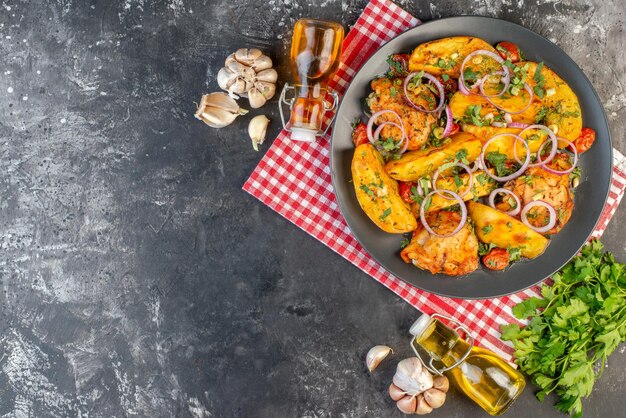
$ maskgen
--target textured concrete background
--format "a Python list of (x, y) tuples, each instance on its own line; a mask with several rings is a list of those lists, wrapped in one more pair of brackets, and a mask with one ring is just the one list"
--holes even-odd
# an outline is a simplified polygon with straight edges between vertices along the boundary
[[(227, 54), (242, 46), (256, 46), (272, 54), (285, 81), (290, 28), (299, 16), (330, 18), (352, 25), (366, 1), (334, 0), (299, 2), (293, 0), (31, 1), (5, 0), (0, 3), (0, 279), (0, 416), (116, 416), (273, 417), (286, 416), (401, 416), (385, 393), (396, 362), (387, 362), (371, 377), (362, 365), (365, 352), (376, 343), (395, 346), (398, 360), (409, 354), (407, 329), (418, 314), (404, 302), (239, 189), (262, 155), (252, 150), (246, 135), (247, 118), (221, 130), (211, 130), (192, 117), (201, 93), (217, 90), (216, 74)], [(399, 2), (422, 20), (462, 14), (488, 15), (515, 21), (550, 38), (570, 54), (592, 80), (606, 107), (616, 147), (625, 153), (624, 8), (622, 1), (443, 0)], [(623, 416), (626, 357), (623, 346), (611, 357), (608, 367), (585, 406), (588, 417)], [(622, 205), (604, 238), (606, 245), (625, 262), (626, 209)], [(530, 388), (506, 416), (560, 416), (548, 402), (537, 403)], [(475, 405), (452, 392), (445, 406), (431, 415), (440, 417), (485, 416)], [(270, 138), (280, 129), (274, 102), (261, 110), (272, 118)]]

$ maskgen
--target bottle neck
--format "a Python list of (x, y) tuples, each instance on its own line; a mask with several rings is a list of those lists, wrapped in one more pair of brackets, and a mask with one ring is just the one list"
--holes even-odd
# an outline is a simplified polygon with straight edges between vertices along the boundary
[(424, 329), (419, 335), (416, 335), (415, 342), (435, 360), (441, 362), (446, 367), (450, 367), (459, 361), (471, 347), (468, 342), (464, 340), (452, 329), (434, 318)]

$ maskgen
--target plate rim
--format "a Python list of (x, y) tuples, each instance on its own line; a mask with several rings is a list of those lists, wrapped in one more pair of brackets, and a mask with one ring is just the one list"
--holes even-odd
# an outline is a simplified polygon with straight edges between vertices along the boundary
[[(454, 16), (427, 21), (406, 30), (398, 34), (380, 45), (373, 54), (364, 61), (346, 88), (336, 112), (336, 116), (339, 115), (344, 105), (343, 99), (352, 87), (354, 81), (368, 64), (383, 47), (410, 32), (426, 30), (429, 26), (444, 25), (456, 20), (471, 21), (486, 21), (492, 24), (502, 24), (515, 26), (523, 31), (531, 32), (562, 52), (569, 61), (567, 65), (573, 65), (586, 83), (590, 86), (595, 98), (598, 103), (602, 118), (601, 122), (607, 127), (607, 134), (609, 149), (610, 175), (605, 186), (602, 208), (604, 208), (608, 199), (614, 166), (613, 159), (613, 141), (609, 123), (603, 103), (592, 82), (576, 62), (560, 47), (544, 36), (520, 24), (503, 19), (493, 17), (476, 15), (469, 15), (465, 16)], [(583, 242), (574, 253), (568, 256), (561, 266), (545, 277), (538, 279), (533, 283), (510, 292), (498, 293), (493, 295), (476, 297), (472, 296), (451, 295), (438, 291), (431, 290), (397, 276), (393, 273), (373, 254), (368, 250), (356, 233), (345, 214), (346, 210), (345, 203), (338, 198), (336, 182), (337, 181), (336, 166), (333, 149), (334, 149), (335, 126), (339, 119), (335, 117), (332, 125), (333, 129), (331, 133), (329, 155), (332, 186), (340, 212), (352, 234), (366, 253), (376, 261), (386, 272), (395, 278), (428, 293), (442, 297), (469, 300), (482, 300), (499, 298), (521, 292), (539, 284), (560, 270), (575, 257), (589, 240), (602, 217), (602, 209), (598, 215), (593, 226)], [(434, 275), (428, 271), (420, 270), (421, 273)], [(431, 39), (432, 40), (445, 38), (445, 36)], [(464, 36), (474, 36), (469, 33)], [(523, 262), (532, 262), (531, 259)], [(461, 278), (465, 276), (457, 276)]]

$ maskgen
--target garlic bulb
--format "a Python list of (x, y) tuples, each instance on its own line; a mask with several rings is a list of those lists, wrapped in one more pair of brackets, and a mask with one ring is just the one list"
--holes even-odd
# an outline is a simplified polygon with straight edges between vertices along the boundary
[(235, 100), (224, 93), (218, 92), (203, 95), (200, 103), (195, 114), (196, 118), (203, 121), (208, 125), (215, 128), (221, 128), (230, 124), (235, 120), (237, 116), (248, 113), (248, 111), (239, 107)]
[(259, 115), (253, 118), (252, 118), (248, 126), (248, 132), (251, 139), (254, 150), (258, 152), (258, 145), (263, 143), (266, 135), (267, 127), (270, 121), (265, 115)]
[(441, 407), (445, 401), (449, 385), (448, 379), (444, 376), (436, 376), (434, 379), (418, 358), (414, 357), (402, 360), (398, 365), (396, 372), (393, 378), (393, 382), (389, 388), (390, 397), (395, 401), (398, 408), (405, 414), (413, 414), (424, 415), (430, 413), (434, 409)]
[(390, 347), (382, 345), (378, 345), (371, 348), (368, 352), (366, 356), (366, 366), (370, 372), (374, 371), (377, 367), (389, 354), (393, 352), (393, 351)]
[(259, 49), (252, 49), (242, 48), (227, 57), (225, 61), (225, 66), (218, 72), (217, 79), (218, 84), (222, 89), (227, 91), (231, 97), (238, 98), (237, 94), (249, 98), (251, 108), (257, 108), (262, 106), (275, 95), (278, 74), (272, 67), (272, 62), (270, 58), (262, 53)]

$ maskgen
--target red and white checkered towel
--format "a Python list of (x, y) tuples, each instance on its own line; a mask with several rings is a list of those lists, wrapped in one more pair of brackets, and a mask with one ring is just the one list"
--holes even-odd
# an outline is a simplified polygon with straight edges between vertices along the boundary
[[(472, 329), (478, 343), (512, 361), (512, 347), (499, 339), (500, 325), (517, 321), (511, 313), (512, 306), (531, 295), (540, 296), (539, 285), (506, 297), (485, 300), (465, 300), (442, 297), (420, 290), (393, 276), (369, 256), (353, 236), (341, 214), (332, 188), (329, 161), (330, 141), (328, 136), (314, 143), (304, 143), (292, 141), (283, 129), (242, 188), (248, 192), (384, 285), (420, 311), (430, 314), (438, 313), (454, 317), (466, 324)], [(365, 61), (385, 42), (406, 30), (420, 24), (419, 20), (388, 0), (371, 0), (345, 39), (340, 67), (330, 87), (343, 94), (353, 76)], [(626, 158), (614, 149), (614, 170), (608, 200), (593, 236), (598, 238), (606, 228), (622, 197), (626, 186)]]

